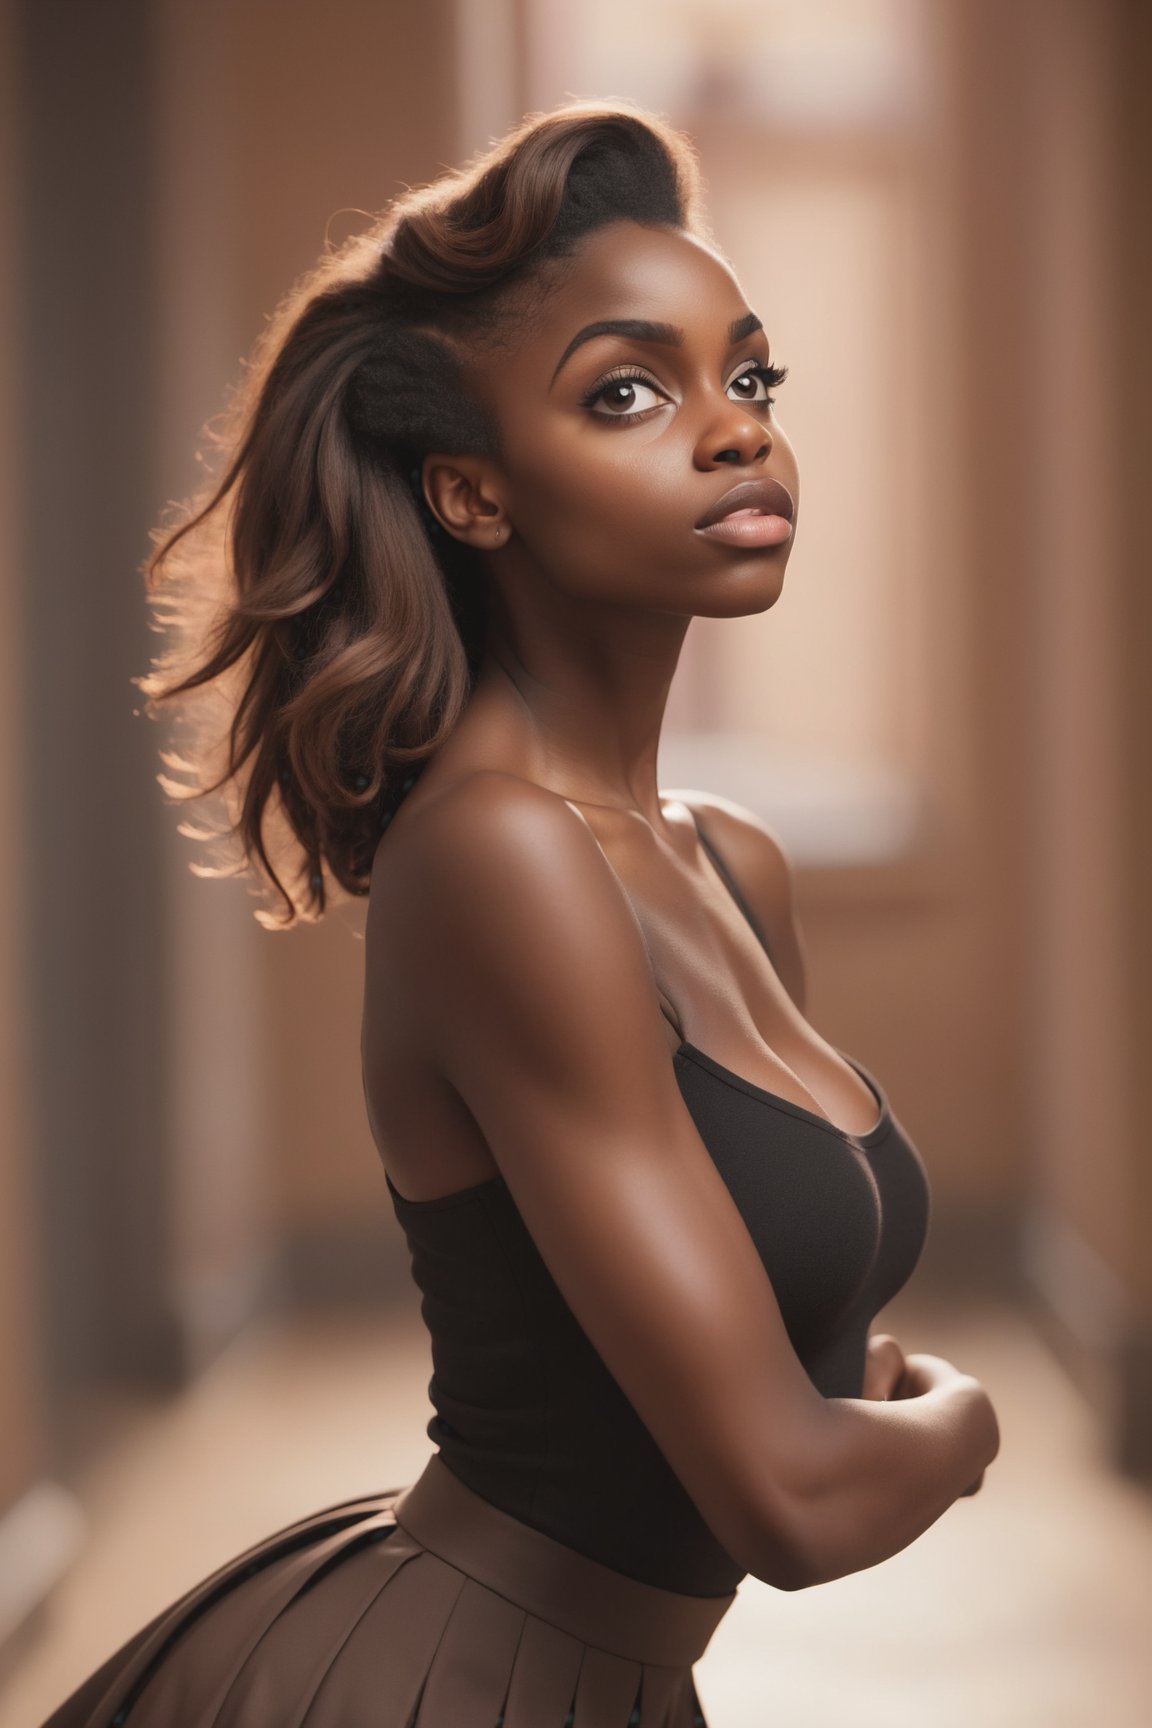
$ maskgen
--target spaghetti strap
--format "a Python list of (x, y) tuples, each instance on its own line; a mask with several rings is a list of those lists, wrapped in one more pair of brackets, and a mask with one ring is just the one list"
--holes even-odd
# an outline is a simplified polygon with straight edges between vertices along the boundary
[(661, 1014), (675, 1030), (679, 1038), (683, 1041), (684, 1035), (679, 1013), (662, 987), (658, 971), (645, 930), (622, 879), (578, 804), (571, 800), (566, 800), (569, 806), (580, 818), (592, 833), (608, 867), (615, 879), (621, 894), (634, 922), (646, 955), (654, 990), (658, 999)]
[(713, 841), (708, 836), (694, 809), (689, 805), (685, 805), (689, 810), (699, 838), (734, 900), (771, 961), (772, 957), (771, 948), (761, 927), (732, 873)]

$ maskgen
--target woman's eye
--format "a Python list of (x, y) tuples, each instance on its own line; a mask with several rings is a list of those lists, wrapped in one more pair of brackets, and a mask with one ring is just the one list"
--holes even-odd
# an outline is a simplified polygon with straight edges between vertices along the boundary
[(756, 365), (732, 380), (728, 390), (738, 390), (737, 400), (770, 404), (774, 401), (769, 389), (782, 383), (787, 375), (785, 367)]
[(599, 402), (604, 406), (596, 411), (599, 417), (625, 420), (646, 412), (666, 399), (660, 391), (640, 374), (626, 374), (602, 380), (583, 398), (583, 405), (590, 408)]
[[(582, 399), (582, 406), (592, 410), (598, 418), (626, 423), (643, 417), (669, 398), (643, 374), (624, 371), (599, 380)], [(734, 378), (727, 388), (736, 400), (770, 406), (774, 400), (769, 389), (782, 383), (787, 375), (787, 367), (756, 364)]]

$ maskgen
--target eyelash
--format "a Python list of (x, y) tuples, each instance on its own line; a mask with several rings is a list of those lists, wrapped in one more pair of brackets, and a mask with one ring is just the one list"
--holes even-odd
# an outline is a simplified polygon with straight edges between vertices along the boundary
[[(599, 379), (581, 399), (581, 407), (590, 408), (610, 385), (624, 383), (640, 383), (656, 390), (661, 389), (651, 377), (636, 367), (621, 367)], [(787, 378), (788, 370), (787, 366), (765, 365), (757, 363), (738, 374), (731, 382), (747, 377), (755, 377), (761, 380), (770, 388), (780, 386)], [(599, 414), (595, 417), (615, 424), (626, 424), (644, 417), (654, 410), (647, 408), (620, 414)], [(771, 407), (776, 399), (768, 394), (761, 402), (750, 405)]]

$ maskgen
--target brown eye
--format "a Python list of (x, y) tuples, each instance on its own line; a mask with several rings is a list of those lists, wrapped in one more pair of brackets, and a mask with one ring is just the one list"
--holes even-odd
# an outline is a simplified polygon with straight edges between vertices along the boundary
[(747, 400), (767, 400), (768, 396), (767, 387), (762, 378), (755, 372), (748, 372), (733, 381), (731, 388), (735, 389), (739, 388), (742, 396)]
[(752, 387), (743, 389), (736, 399), (746, 402), (772, 404), (775, 398), (769, 393), (772, 386), (779, 386), (787, 376), (787, 367), (756, 365), (735, 378), (728, 387), (730, 391), (740, 387)]
[[(616, 382), (605, 387), (600, 394), (600, 399), (605, 405), (614, 409), (635, 410), (638, 403), (638, 391), (642, 394), (646, 388), (651, 395), (651, 388), (638, 382)], [(640, 408), (651, 405), (639, 401)]]
[[(598, 418), (626, 421), (646, 413), (666, 398), (646, 376), (637, 372), (623, 372), (600, 379), (582, 399), (582, 406), (592, 409)], [(594, 405), (601, 402), (606, 406), (598, 409)]]

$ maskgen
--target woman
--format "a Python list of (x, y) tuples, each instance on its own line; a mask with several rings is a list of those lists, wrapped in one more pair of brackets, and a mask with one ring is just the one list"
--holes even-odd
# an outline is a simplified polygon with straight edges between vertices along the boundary
[(399, 200), (373, 230), (323, 262), (280, 308), (236, 404), (230, 458), (218, 487), (152, 557), (189, 634), (217, 572), (230, 584), (217, 614), (141, 683), (152, 700), (223, 692), (232, 721), (223, 766), (169, 791), (230, 796), (244, 856), (283, 897), (289, 922), (323, 914), (329, 885), (368, 895), (363, 1053), (366, 1103), (433, 1340), (434, 1455), (416, 1484), (318, 1512), (234, 1559), (142, 1630), (52, 1716), (51, 1728), (252, 1724), (395, 1728), (685, 1728), (703, 1721), (690, 1670), (746, 1573), (793, 1591), (873, 1565), (904, 1548), (979, 1480), (999, 1447), (993, 1407), (977, 1380), (867, 1327), (916, 1265), (929, 1217), (924, 1168), (874, 1078), (810, 1027), (786, 858), (760, 820), (725, 799), (658, 792), (655, 759), (664, 704), (690, 618), (759, 614), (778, 599), (796, 526), (797, 464), (772, 408), (784, 372), (701, 217), (695, 157), (684, 138), (636, 108), (576, 104), (528, 119), (479, 162)]

